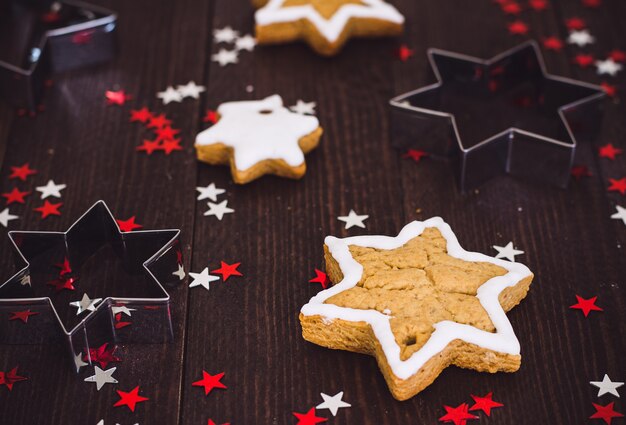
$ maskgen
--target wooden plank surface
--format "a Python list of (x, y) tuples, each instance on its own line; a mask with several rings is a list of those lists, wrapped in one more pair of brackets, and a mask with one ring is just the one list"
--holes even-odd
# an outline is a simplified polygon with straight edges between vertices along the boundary
[[(626, 176), (625, 156), (613, 161), (598, 158), (596, 146), (610, 142), (624, 149), (624, 105), (616, 100), (609, 101), (602, 132), (596, 145), (582, 144), (575, 162), (589, 166), (592, 177), (572, 182), (567, 191), (502, 177), (464, 196), (457, 189), (450, 163), (430, 158), (415, 164), (390, 147), (388, 101), (393, 96), (435, 81), (425, 55), (427, 47), (437, 47), (487, 58), (526, 39), (507, 35), (506, 24), (511, 21), (491, 1), (463, 2), (394, 1), (407, 18), (407, 33), (399, 40), (352, 41), (336, 59), (320, 58), (301, 44), (257, 48), (253, 53), (242, 52), (236, 65), (221, 67), (209, 58), (221, 47), (212, 43), (212, 30), (229, 25), (245, 34), (253, 30), (252, 8), (246, 0), (153, 2), (111, 0), (100, 3), (120, 12), (121, 55), (112, 64), (59, 76), (46, 98), (46, 111), (35, 118), (18, 118), (0, 126), (11, 130), (0, 142), (8, 145), (1, 172), (3, 193), (13, 188), (9, 167), (29, 161), (40, 173), (19, 188), (31, 190), (51, 178), (68, 185), (63, 194), (63, 216), (42, 221), (32, 209), (42, 202), (32, 194), (25, 206), (10, 209), (21, 217), (10, 229), (63, 230), (97, 199), (105, 199), (118, 218), (134, 216), (147, 228), (182, 228), (186, 270), (218, 269), (220, 261), (241, 263), (242, 276), (211, 283), (211, 290), (178, 288), (172, 291), (175, 340), (171, 345), (122, 345), (116, 386), (105, 386), (100, 392), (72, 373), (60, 346), (0, 346), (0, 371), (17, 365), (30, 378), (10, 392), (0, 387), (0, 422), (10, 424), (112, 423), (167, 424), (206, 424), (209, 417), (219, 424), (295, 424), (292, 411), (305, 412), (321, 402), (319, 394), (343, 391), (352, 408), (342, 410), (327, 423), (363, 424), (436, 423), (445, 406), (472, 402), (470, 394), (483, 395), (491, 391), (505, 406), (479, 422), (505, 424), (540, 423), (584, 423), (594, 411), (591, 402), (605, 404), (616, 399), (596, 397), (597, 390), (587, 383), (608, 373), (614, 380), (624, 380), (624, 259), (625, 227), (609, 217), (624, 197), (606, 193), (608, 179)], [(320, 348), (301, 339), (298, 310), (320, 287), (307, 282), (323, 264), (322, 242), (325, 235), (394, 234), (408, 221), (440, 215), (450, 222), (464, 248), (494, 255), (493, 246), (512, 242), (526, 253), (518, 258), (537, 275), (530, 294), (509, 316), (522, 345), (522, 369), (514, 374), (483, 374), (449, 367), (429, 388), (407, 402), (394, 401), (372, 357)], [(232, 184), (227, 168), (196, 163), (192, 146), (194, 135), (206, 126), (200, 117), (223, 101), (260, 98), (277, 93), (291, 106), (299, 99), (315, 102), (324, 133), (320, 147), (307, 156), (307, 176), (298, 182), (268, 176), (245, 186)], [(623, 2), (607, 0), (601, 9), (589, 10), (567, 1), (552, 1), (546, 12), (523, 11), (521, 18), (531, 26), (530, 38), (568, 37), (563, 19), (583, 15), (598, 43), (587, 49), (600, 57), (609, 47), (624, 48), (619, 16), (626, 16)], [(141, 126), (127, 122), (130, 108), (145, 106), (171, 117), (181, 132), (185, 149), (170, 156), (137, 154), (134, 149), (148, 133)], [(202, 215), (209, 207), (195, 200), (195, 188), (212, 182), (228, 191), (223, 197), (235, 211), (220, 220)], [(564, 52), (544, 54), (549, 72), (599, 83), (605, 79), (571, 65), (570, 58), (580, 50), (568, 45)], [(163, 106), (155, 97), (156, 91), (192, 80), (208, 86), (201, 100)], [(118, 398), (114, 389), (129, 390), (138, 384), (149, 399), (134, 412), (111, 407)], [(215, 390), (208, 396), (192, 383), (201, 379), (203, 370), (213, 374), (224, 372), (227, 390)], [(567, 307), (576, 302), (575, 295), (596, 296), (604, 312), (587, 317)], [(106, 106), (103, 91), (119, 86), (135, 96), (125, 107)], [(366, 229), (345, 230), (336, 217), (352, 210), (369, 216)], [(2, 280), (13, 274), (10, 249), (5, 237), (1, 246)], [(401, 41), (416, 51), (407, 62), (399, 62), (392, 53)], [(608, 81), (623, 88), (624, 73)], [(618, 399), (615, 410), (626, 410)]]

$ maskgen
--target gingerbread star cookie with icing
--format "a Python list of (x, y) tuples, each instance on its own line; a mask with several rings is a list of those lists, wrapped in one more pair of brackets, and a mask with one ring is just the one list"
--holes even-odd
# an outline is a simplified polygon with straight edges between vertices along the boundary
[(304, 155), (317, 147), (323, 131), (316, 117), (295, 113), (283, 106), (282, 98), (277, 94), (258, 101), (243, 101), (223, 103), (217, 108), (218, 120), (213, 126), (197, 134), (195, 145), (198, 159), (209, 164), (229, 164), (234, 182), (242, 184), (247, 183), (266, 174), (270, 174), (297, 179), (305, 175), (306, 167)]
[(439, 216), (422, 222), (410, 222), (396, 237), (380, 236), (359, 236), (340, 239), (330, 236), (325, 239), (325, 254), (327, 273), (334, 286), (319, 293), (301, 308), (300, 319), (304, 339), (325, 347), (374, 355), (392, 393), (397, 400), (406, 400), (429, 386), (448, 365), (488, 372), (515, 372), (521, 364), (520, 345), (505, 312), (517, 305), (527, 294), (533, 275), (526, 266), (463, 250), (450, 227)]
[(319, 54), (329, 56), (336, 55), (350, 37), (375, 37), (400, 35), (403, 29), (404, 17), (394, 7), (382, 0), (270, 0), (255, 13), (257, 40), (259, 44), (278, 44), (301, 40), (305, 41)]

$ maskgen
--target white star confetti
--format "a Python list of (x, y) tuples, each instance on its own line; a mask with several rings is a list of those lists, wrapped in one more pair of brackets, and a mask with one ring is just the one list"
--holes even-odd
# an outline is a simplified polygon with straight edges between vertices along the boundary
[(204, 216), (214, 216), (221, 221), (224, 215), (228, 213), (233, 213), (234, 209), (227, 207), (227, 199), (218, 204), (212, 202), (208, 202), (209, 209), (204, 214)]
[(569, 44), (575, 44), (581, 47), (587, 46), (585, 45), (595, 43), (595, 38), (590, 34), (588, 30), (582, 30), (578, 31), (571, 31), (567, 40)]
[(616, 209), (617, 212), (611, 215), (612, 220), (613, 219), (620, 220), (626, 225), (626, 208), (623, 207), (619, 205), (615, 205)]
[(235, 41), (239, 36), (239, 32), (234, 30), (229, 26), (220, 29), (216, 29), (213, 31), (214, 41), (216, 43), (231, 43)]
[(76, 368), (76, 372), (79, 372), (81, 368), (88, 365), (88, 363), (84, 361), (83, 360), (83, 356), (82, 352), (77, 353), (79, 354), (74, 355), (74, 363)]
[(248, 34), (245, 35), (236, 39), (235, 44), (235, 48), (240, 51), (243, 50), (249, 51), (253, 51), (256, 45), (256, 39), (252, 36)]
[(15, 219), (19, 218), (19, 217), (10, 213), (8, 208), (6, 208), (1, 212), (0, 213), (0, 224), (6, 228), (8, 226), (8, 222)]
[(212, 61), (219, 63), (220, 66), (225, 66), (229, 64), (234, 64), (238, 63), (238, 53), (235, 49), (230, 51), (225, 49), (220, 49), (217, 53), (212, 55)]
[(205, 187), (196, 187), (196, 190), (200, 192), (197, 198), (199, 200), (209, 199), (212, 201), (217, 201), (217, 197), (222, 194), (226, 192), (224, 189), (218, 188), (212, 183)]
[(317, 406), (316, 405), (316, 409), (327, 409), (331, 412), (333, 416), (336, 416), (339, 408), (346, 408), (352, 406), (348, 403), (347, 403), (342, 400), (343, 394), (343, 390), (332, 397), (324, 393), (320, 393), (323, 399), (325, 401)]
[(618, 72), (622, 70), (622, 65), (616, 62), (613, 59), (609, 58), (603, 61), (596, 61), (595, 64), (597, 69), (597, 73), (601, 75), (604, 74), (608, 74), (614, 77)]
[(183, 98), (180, 92), (172, 87), (173, 86), (168, 86), (165, 91), (159, 92), (157, 93), (157, 97), (162, 100), (165, 105), (166, 105), (172, 102), (181, 102)]
[(494, 257), (499, 259), (504, 258), (511, 262), (515, 262), (515, 256), (518, 255), (524, 254), (524, 251), (519, 250), (515, 249), (512, 242), (510, 242), (504, 247), (493, 245), (493, 248), (498, 251), (498, 254)]
[(302, 115), (313, 115), (315, 114), (316, 102), (305, 102), (302, 100), (298, 100), (297, 103), (289, 108), (291, 111)]
[(178, 280), (183, 280), (186, 276), (186, 274), (184, 268), (182, 264), (179, 264), (178, 267), (177, 271), (176, 271), (172, 273), (173, 275), (178, 277), (180, 279)]
[(85, 311), (96, 311), (96, 305), (103, 299), (99, 298), (90, 299), (88, 295), (85, 293), (80, 301), (69, 302), (70, 306), (77, 308), (77, 312), (76, 315), (78, 315)]
[(340, 216), (336, 218), (339, 220), (345, 222), (345, 229), (349, 229), (355, 226), (362, 228), (366, 227), (363, 221), (369, 218), (369, 215), (357, 215), (355, 211), (351, 209), (348, 216)]
[(99, 391), (105, 384), (109, 383), (114, 384), (119, 382), (111, 375), (116, 371), (116, 367), (113, 367), (106, 370), (102, 370), (96, 365), (94, 369), (95, 374), (89, 377), (85, 378), (84, 382), (92, 382), (96, 383), (97, 390)]
[(60, 191), (66, 188), (66, 184), (55, 184), (53, 180), (49, 180), (47, 184), (44, 186), (35, 187), (37, 191), (41, 192), (41, 199), (44, 199), (50, 196), (54, 197), (61, 198), (61, 194)]
[(197, 273), (189, 272), (189, 274), (193, 279), (189, 286), (190, 288), (198, 286), (202, 286), (207, 290), (209, 290), (209, 283), (220, 279), (218, 276), (210, 275), (209, 273), (209, 269), (205, 268), (201, 273)]
[(112, 309), (112, 313), (115, 315), (119, 313), (123, 313), (128, 316), (131, 317), (132, 317), (132, 311), (136, 311), (136, 309), (129, 308), (125, 306), (113, 306)]
[(180, 95), (184, 98), (191, 97), (195, 99), (199, 99), (200, 93), (205, 92), (206, 88), (205, 86), (197, 85), (193, 80), (184, 85), (178, 85), (176, 89)]
[(609, 378), (608, 374), (605, 374), (602, 381), (590, 381), (590, 384), (599, 388), (598, 392), (597, 397), (600, 397), (605, 394), (610, 394), (614, 395), (619, 398), (620, 397), (619, 393), (616, 389), (624, 385), (624, 382), (613, 381)]

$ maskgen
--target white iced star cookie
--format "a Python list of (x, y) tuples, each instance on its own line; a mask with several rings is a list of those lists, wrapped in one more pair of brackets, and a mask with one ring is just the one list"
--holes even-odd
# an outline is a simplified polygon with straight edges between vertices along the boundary
[(256, 29), (256, 36), (259, 44), (277, 44), (301, 40), (305, 41), (319, 54), (330, 56), (338, 53), (350, 37), (375, 37), (400, 35), (403, 29), (404, 17), (393, 6), (382, 0), (270, 0), (255, 13)]
[(405, 226), (397, 236), (360, 236), (344, 238), (326, 237), (324, 249), (328, 276), (334, 286), (320, 292), (301, 308), (300, 318), (304, 340), (326, 347), (374, 355), (393, 396), (399, 400), (408, 399), (430, 385), (447, 366), (454, 365), (479, 371), (516, 371), (521, 364), (520, 345), (506, 314), (525, 297), (534, 276), (526, 266), (463, 250), (449, 226), (439, 216), (422, 222), (414, 221)]
[(234, 181), (243, 185), (266, 174), (271, 174), (291, 178), (301, 178), (306, 170), (304, 155), (312, 150), (318, 145), (322, 130), (316, 117), (297, 114), (284, 107), (282, 97), (274, 95), (258, 101), (244, 101), (223, 103), (217, 110), (219, 118), (216, 124), (198, 134), (195, 144), (198, 159), (209, 164), (229, 164)]

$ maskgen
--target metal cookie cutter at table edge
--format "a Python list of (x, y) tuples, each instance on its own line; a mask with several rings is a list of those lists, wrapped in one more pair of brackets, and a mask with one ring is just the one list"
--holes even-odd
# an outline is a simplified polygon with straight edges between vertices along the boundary
[(475, 188), (496, 176), (507, 174), (564, 188), (568, 183), (577, 145), (583, 141), (593, 141), (599, 132), (603, 115), (605, 91), (599, 86), (548, 74), (538, 46), (534, 41), (529, 41), (487, 60), (437, 49), (428, 49), (428, 58), (437, 79), (436, 83), (401, 95), (391, 100), (392, 143), (395, 148), (422, 150), (434, 157), (452, 157), (455, 163), (460, 190), (464, 192)]
[[(64, 341), (68, 348), (68, 357), (78, 372), (81, 361), (92, 362), (90, 351), (105, 344), (142, 343), (165, 343), (171, 341), (173, 336), (170, 308), (170, 296), (165, 288), (179, 287), (185, 276), (180, 273), (183, 264), (179, 238), (180, 229), (122, 232), (105, 203), (99, 200), (64, 232), (10, 231), (9, 236), (14, 248), (18, 272), (0, 286), (0, 344), (43, 344)], [(81, 278), (81, 271), (86, 271), (101, 253), (110, 251), (111, 262), (119, 262), (123, 277), (109, 284), (106, 280)], [(73, 319), (73, 310), (65, 303), (69, 300), (78, 301), (85, 292), (85, 283), (89, 283), (88, 296), (103, 298), (91, 311), (85, 311)], [(72, 290), (54, 291), (49, 279), (55, 276), (71, 280), (69, 284)], [(124, 296), (110, 296), (96, 290), (104, 285), (113, 285)], [(28, 321), (8, 320), (16, 311), (29, 311)], [(115, 313), (116, 309), (132, 312), (124, 326), (119, 328), (120, 313)], [(94, 270), (107, 276), (108, 269), (95, 263)], [(79, 323), (68, 327), (68, 316)]]

